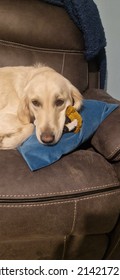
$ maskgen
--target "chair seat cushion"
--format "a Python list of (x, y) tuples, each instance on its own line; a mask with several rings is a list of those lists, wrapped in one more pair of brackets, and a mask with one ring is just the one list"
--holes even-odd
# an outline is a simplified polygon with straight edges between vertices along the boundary
[(0, 179), (0, 209), (1, 213), (0, 218), (2, 226), (1, 239), (15, 239), (22, 235), (25, 238), (29, 238), (33, 235), (36, 238), (40, 238), (40, 236), (62, 236), (70, 233), (73, 221), (74, 205), (75, 201), (78, 201), (77, 216), (75, 231), (76, 234), (100, 234), (104, 232), (108, 232), (112, 230), (117, 220), (119, 213), (119, 184), (115, 172), (110, 163), (109, 163), (99, 154), (94, 151), (88, 150), (79, 150), (62, 157), (62, 159), (51, 165), (41, 169), (35, 172), (31, 172), (17, 150), (9, 150), (4, 151), (0, 151)]
[(17, 150), (0, 150), (0, 159), (0, 198), (4, 200), (19, 199), (35, 199), (37, 198), (42, 199), (47, 198), (48, 200), (53, 197), (65, 197), (77, 195), (79, 196), (82, 194), (89, 193), (93, 191), (95, 192), (113, 187), (119, 186), (119, 183), (117, 179), (116, 174), (110, 163), (106, 161), (103, 156), (90, 149), (85, 150), (81, 149), (62, 157), (61, 159), (53, 164), (39, 170), (35, 172), (31, 172), (28, 167), (26, 163), (21, 156)]

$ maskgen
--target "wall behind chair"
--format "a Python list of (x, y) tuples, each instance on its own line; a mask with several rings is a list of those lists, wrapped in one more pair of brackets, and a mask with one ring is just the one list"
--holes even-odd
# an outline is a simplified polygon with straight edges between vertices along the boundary
[(104, 28), (106, 36), (107, 42), (106, 52), (107, 56), (107, 76), (106, 89), (109, 94), (116, 98), (120, 100), (120, 0), (94, 0), (98, 8), (100, 15)]

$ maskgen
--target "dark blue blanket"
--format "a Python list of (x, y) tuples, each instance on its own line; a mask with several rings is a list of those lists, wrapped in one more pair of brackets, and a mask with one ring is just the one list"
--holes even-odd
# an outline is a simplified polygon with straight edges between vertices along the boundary
[(97, 55), (98, 55), (98, 61), (100, 69), (100, 87), (104, 89), (106, 74), (106, 56), (105, 52), (106, 40), (104, 30), (98, 10), (96, 5), (93, 0), (42, 0), (45, 2), (64, 7), (70, 16), (78, 27), (83, 33), (84, 38), (85, 42), (85, 55), (87, 60), (89, 60), (93, 58)]
[(33, 171), (49, 165), (55, 162), (61, 158), (61, 156), (66, 154), (74, 150), (83, 143), (90, 138), (104, 119), (114, 110), (119, 106), (114, 104), (109, 104), (105, 102), (102, 102), (94, 100), (84, 100), (83, 106), (80, 113), (82, 116), (83, 122), (82, 127), (79, 133), (76, 134), (72, 132), (64, 134), (58, 143), (52, 146), (48, 146), (40, 144), (37, 139), (35, 133), (17, 149), (19, 150), (32, 172)]

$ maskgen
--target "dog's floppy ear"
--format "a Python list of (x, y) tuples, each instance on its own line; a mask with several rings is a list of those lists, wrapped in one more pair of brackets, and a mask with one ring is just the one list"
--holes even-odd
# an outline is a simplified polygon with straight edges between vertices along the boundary
[(26, 124), (30, 123), (31, 118), (30, 113), (28, 102), (27, 97), (23, 97), (21, 100), (19, 105), (17, 115), (18, 113), (18, 117), (22, 123)]
[(79, 110), (82, 105), (82, 102), (83, 98), (81, 94), (77, 88), (71, 84), (71, 94), (73, 101), (73, 105), (76, 110)]

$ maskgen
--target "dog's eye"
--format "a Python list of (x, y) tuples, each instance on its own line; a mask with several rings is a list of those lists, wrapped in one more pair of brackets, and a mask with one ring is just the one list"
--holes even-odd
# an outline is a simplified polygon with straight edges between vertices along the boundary
[(32, 100), (32, 104), (36, 107), (39, 107), (40, 106), (40, 102), (37, 100)]
[(64, 100), (62, 99), (58, 99), (55, 101), (55, 105), (58, 106), (62, 106), (64, 104)]

